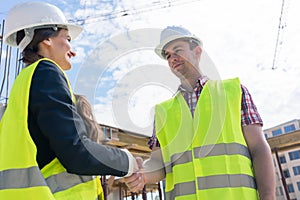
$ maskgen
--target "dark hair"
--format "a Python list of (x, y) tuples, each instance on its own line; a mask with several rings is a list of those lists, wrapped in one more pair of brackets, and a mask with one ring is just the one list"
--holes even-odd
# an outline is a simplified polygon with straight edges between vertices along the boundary
[[(21, 60), (27, 65), (31, 64), (36, 61), (42, 58), (44, 57), (38, 54), (39, 48), (39, 43), (48, 38), (57, 36), (59, 32), (62, 28), (55, 29), (51, 28), (40, 28), (42, 29), (38, 29), (34, 30), (34, 35), (32, 40), (23, 51)], [(18, 46), (19, 44), (23, 38), (24, 38), (25, 34), (24, 30), (21, 30), (17, 32), (17, 36), (16, 41)]]
[(86, 136), (91, 139), (91, 140), (96, 142), (99, 143), (103, 142), (104, 138), (104, 134), (100, 126), (95, 119), (91, 106), (87, 99), (87, 98), (82, 95), (75, 94), (76, 102), (76, 108), (79, 115), (80, 115), (84, 122), (85, 126), (87, 130), (87, 134)]
[(198, 46), (199, 46), (199, 42), (195, 41), (197, 40), (191, 39), (189, 40), (187, 40), (189, 44), (190, 48), (190, 50), (192, 50)]

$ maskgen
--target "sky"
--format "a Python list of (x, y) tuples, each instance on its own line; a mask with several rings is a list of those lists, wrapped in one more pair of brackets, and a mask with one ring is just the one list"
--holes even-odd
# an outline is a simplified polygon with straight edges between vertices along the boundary
[[(299, 101), (300, 97), (300, 65), (299, 61), (300, 51), (300, 1), (296, 0), (226, 0), (127, 0), (74, 0), (45, 0), (61, 8), (70, 22), (80, 24), (85, 30), (71, 43), (77, 55), (72, 61), (73, 67), (67, 74), (71, 82), (74, 92), (86, 95), (93, 106), (94, 112), (99, 123), (108, 125), (150, 136), (152, 133), (155, 104), (171, 97), (177, 89), (179, 82), (175, 76), (169, 71), (166, 61), (160, 59), (154, 52), (154, 47), (158, 44), (160, 31), (167, 26), (180, 25), (188, 29), (204, 41), (203, 52), (200, 68), (212, 79), (223, 79), (239, 77), (242, 84), (246, 86), (250, 92), (264, 122), (264, 129), (295, 119), (300, 119)], [(0, 19), (4, 19), (9, 9), (16, 4), (25, 1), (15, 0), (10, 1), (0, 0)]]

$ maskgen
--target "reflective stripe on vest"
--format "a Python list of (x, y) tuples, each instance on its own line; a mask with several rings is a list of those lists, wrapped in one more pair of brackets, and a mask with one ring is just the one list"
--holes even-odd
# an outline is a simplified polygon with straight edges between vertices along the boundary
[(38, 186), (47, 186), (46, 181), (40, 181), (44, 179), (43, 178), (38, 167), (29, 167), (31, 168), (16, 169), (12, 169), (0, 171), (0, 179), (5, 180), (5, 183), (1, 181), (0, 188), (0, 190), (10, 189), (25, 188), (33, 187)]
[(80, 176), (72, 174), (65, 172), (58, 174), (50, 176), (51, 177), (46, 178), (46, 181), (51, 190), (52, 193), (54, 193), (62, 191), (85, 182), (92, 181), (94, 177), (90, 176)]
[[(194, 148), (194, 157), (197, 158), (202, 158), (210, 156), (229, 155), (239, 154), (251, 159), (251, 157), (248, 149), (246, 146), (236, 143), (226, 144), (222, 143), (224, 144), (220, 144), (208, 145), (200, 147)], [(191, 151), (186, 151), (186, 152), (175, 154), (171, 156), (171, 162), (165, 163), (165, 167), (166, 173), (171, 173), (172, 171), (172, 167), (179, 164), (183, 164), (188, 162), (192, 162), (193, 160)]]
[(156, 110), (155, 121), (157, 133), (157, 137), (160, 143), (166, 174), (166, 192), (169, 199), (189, 199), (193, 200), (222, 199), (226, 200), (237, 199), (258, 199), (255, 181), (250, 154), (241, 129), (241, 121), (240, 117), (241, 103), (241, 87), (238, 79), (221, 81), (208, 81), (202, 90), (193, 118), (183, 96), (179, 92), (175, 97), (156, 106)]
[[(251, 176), (240, 174), (236, 175), (217, 175), (205, 177), (198, 177), (198, 188), (199, 190), (208, 189), (218, 188), (233, 187), (246, 187), (255, 189), (257, 188), (256, 184), (255, 179)], [(166, 193), (167, 199), (173, 199), (177, 196), (180, 196), (194, 194), (196, 193), (196, 184), (194, 181), (190, 181), (192, 182), (179, 183), (174, 186), (174, 190), (171, 191)]]

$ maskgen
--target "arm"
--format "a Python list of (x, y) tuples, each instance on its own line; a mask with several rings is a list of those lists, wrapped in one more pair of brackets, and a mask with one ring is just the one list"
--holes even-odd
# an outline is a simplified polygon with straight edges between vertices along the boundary
[(166, 174), (165, 173), (165, 169), (163, 165), (163, 163), (161, 151), (159, 147), (153, 147), (150, 158), (149, 159), (144, 161), (144, 166), (145, 182), (148, 183), (155, 183), (160, 181), (164, 179)]
[(40, 167), (42, 167), (56, 157), (69, 172), (81, 175), (109, 175), (124, 176), (133, 169), (132, 162), (135, 166), (135, 161), (129, 152), (125, 152), (119, 149), (98, 144), (85, 137), (86, 133), (86, 129), (82, 119), (78, 114), (75, 107), (72, 103), (72, 100), (65, 76), (53, 63), (42, 61), (37, 68), (32, 80), (29, 104), (29, 125), (30, 133), (37, 147), (37, 159)]
[(259, 194), (261, 200), (275, 200), (275, 171), (271, 151), (269, 146), (266, 140), (263, 135), (261, 125), (257, 124), (242, 126), (243, 133), (252, 157), (252, 160)]

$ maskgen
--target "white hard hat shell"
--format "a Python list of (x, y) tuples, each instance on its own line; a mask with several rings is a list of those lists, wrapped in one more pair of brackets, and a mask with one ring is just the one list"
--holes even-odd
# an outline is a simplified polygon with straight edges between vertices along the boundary
[(160, 57), (163, 59), (165, 59), (165, 57), (163, 51), (165, 47), (173, 41), (180, 39), (187, 39), (187, 40), (191, 39), (199, 44), (200, 47), (204, 46), (203, 45), (202, 41), (199, 38), (192, 34), (186, 29), (182, 27), (178, 26), (168, 26), (168, 27), (164, 29), (161, 33), (160, 38), (160, 43), (155, 49), (155, 53)]
[(9, 45), (13, 46), (17, 46), (16, 39), (16, 35), (18, 31), (25, 29), (32, 28), (36, 28), (48, 25), (55, 25), (66, 26), (72, 39), (76, 38), (82, 30), (80, 26), (73, 24), (68, 23), (64, 15), (60, 9), (54, 5), (43, 2), (26, 2), (24, 3), (18, 4), (11, 9), (8, 14), (5, 21), (4, 28), (5, 33), (4, 34), (4, 42)]

